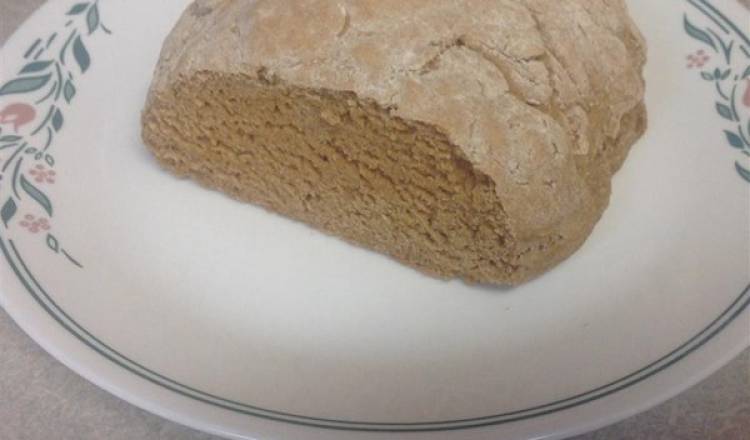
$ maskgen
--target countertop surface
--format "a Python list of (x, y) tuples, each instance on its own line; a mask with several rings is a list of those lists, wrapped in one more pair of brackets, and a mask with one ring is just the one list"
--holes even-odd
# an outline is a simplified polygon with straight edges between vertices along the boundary
[[(49, 439), (72, 440), (168, 440), (214, 440), (219, 438), (182, 427), (136, 408), (87, 382), (55, 360), (40, 348), (16, 326), (8, 315), (0, 308), (0, 440), (34, 440)], [(672, 440), (750, 440), (750, 349), (737, 359), (701, 384), (652, 410), (610, 427), (579, 437), (574, 440), (629, 439)], [(0, 0), (0, 45), (32, 11), (45, 0)]]

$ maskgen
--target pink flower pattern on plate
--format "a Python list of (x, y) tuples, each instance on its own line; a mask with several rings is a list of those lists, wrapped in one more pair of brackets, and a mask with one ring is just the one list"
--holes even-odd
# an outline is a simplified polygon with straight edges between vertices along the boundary
[(33, 121), (36, 116), (36, 110), (30, 105), (23, 103), (13, 103), (4, 107), (0, 112), (0, 125), (8, 124), (12, 125), (16, 133), (18, 132), (19, 128)]
[(705, 66), (709, 62), (711, 58), (704, 50), (699, 50), (693, 54), (688, 55), (687, 58), (688, 63), (687, 66), (690, 69), (697, 68), (701, 68)]
[(41, 183), (54, 184), (55, 182), (56, 172), (53, 170), (47, 170), (44, 165), (39, 164), (29, 171), (29, 174), (34, 177), (34, 179), (37, 183)]
[(51, 226), (48, 219), (42, 217), (37, 219), (34, 215), (28, 214), (20, 221), (20, 226), (26, 229), (33, 234), (35, 234), (41, 231), (49, 231), (51, 228)]

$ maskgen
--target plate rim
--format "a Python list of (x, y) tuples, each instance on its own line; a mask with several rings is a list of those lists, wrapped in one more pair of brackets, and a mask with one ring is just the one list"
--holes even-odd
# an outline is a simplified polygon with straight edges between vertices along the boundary
[(61, 308), (57, 305), (28, 269), (12, 240), (0, 233), (0, 250), (18, 279), (43, 310), (68, 332), (92, 350), (126, 371), (165, 389), (191, 399), (226, 410), (245, 415), (286, 423), (312, 427), (353, 431), (402, 433), (413, 432), (431, 432), (477, 428), (506, 424), (540, 417), (570, 409), (601, 399), (637, 384), (671, 367), (702, 347), (718, 335), (736, 319), (750, 309), (750, 284), (742, 290), (739, 296), (717, 317), (687, 341), (655, 361), (621, 378), (583, 393), (530, 408), (500, 414), (456, 420), (399, 423), (385, 422), (371, 422), (313, 417), (267, 409), (219, 397), (178, 382), (139, 364), (101, 341), (79, 324)]
[[(112, 362), (118, 367), (165, 389), (189, 398), (233, 412), (274, 421), (312, 427), (350, 431), (399, 433), (408, 432), (421, 432), (452, 431), (500, 425), (543, 416), (573, 408), (607, 396), (639, 383), (671, 367), (702, 347), (720, 334), (738, 318), (750, 310), (750, 284), (744, 288), (730, 306), (702, 330), (675, 349), (648, 365), (611, 383), (571, 397), (524, 410), (518, 410), (503, 414), (451, 421), (419, 422), (411, 423), (361, 422), (320, 418), (286, 413), (280, 411), (268, 410), (228, 400), (192, 389), (208, 397), (224, 400), (229, 404), (244, 406), (267, 414), (240, 410), (199, 399), (157, 382), (131, 369), (111, 357), (113, 355), (133, 363), (135, 367), (148, 371), (180, 387), (190, 388), (137, 364), (100, 341), (58, 307), (53, 300), (39, 284), (25, 265), (12, 240), (7, 238), (0, 231), (0, 249), (8, 264), (26, 290), (49, 316), (90, 349)], [(574, 404), (528, 416), (520, 416), (520, 414), (576, 399), (614, 385), (616, 389), (596, 397)], [(113, 353), (105, 354), (79, 334), (68, 328), (70, 324), (81, 333), (87, 335)], [(683, 0), (704, 13), (706, 12), (695, 4), (716, 9), (711, 5), (710, 0)], [(621, 387), (617, 385), (620, 381), (635, 377), (643, 371), (653, 368), (652, 372)], [(44, 9), (45, 5), (36, 10), (18, 28), (24, 27)], [(476, 421), (487, 421), (482, 423), (457, 426), (430, 427), (438, 425), (450, 425)], [(31, 337), (48, 352), (53, 352), (46, 343), (42, 343), (38, 337)], [(718, 369), (720, 365), (715, 368), (704, 371), (700, 375), (706, 377)], [(71, 362), (64, 362), (59, 355), (54, 356), (80, 374), (79, 369), (71, 366)], [(743, 347), (741, 343), (738, 352), (750, 346), (750, 338)], [(508, 420), (490, 421), (490, 419), (501, 418), (506, 416), (512, 417)], [(732, 22), (736, 31), (743, 35), (746, 41), (750, 41)], [(23, 321), (8, 311), (15, 322)], [(21, 267), (16, 265), (11, 254), (15, 255)], [(30, 335), (34, 334), (22, 325), (25, 332)], [(82, 375), (88, 379), (98, 383), (87, 375)], [(688, 387), (675, 390), (676, 394)], [(27, 274), (30, 279), (24, 278), (23, 273)], [(738, 168), (741, 177), (746, 178)], [(5, 296), (0, 290), (0, 298)], [(67, 320), (71, 322), (67, 325), (63, 322)], [(329, 422), (334, 425), (321, 425)], [(166, 418), (175, 419), (167, 414)], [(690, 344), (698, 340), (694, 346)]]

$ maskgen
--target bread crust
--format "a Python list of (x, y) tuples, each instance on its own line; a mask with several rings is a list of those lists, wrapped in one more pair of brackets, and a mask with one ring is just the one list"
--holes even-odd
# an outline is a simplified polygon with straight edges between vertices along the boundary
[(349, 92), (388, 111), (392, 117), (427, 125), (448, 138), (475, 169), (492, 180), (515, 248), (513, 262), (519, 269), (514, 275), (475, 281), (514, 284), (533, 278), (573, 253), (585, 241), (609, 203), (611, 179), (646, 126), (643, 69), (646, 59), (646, 44), (627, 12), (624, 0), (226, 0), (197, 0), (187, 9), (165, 43), (144, 110), (144, 139), (154, 149), (158, 148), (148, 134), (152, 114), (176, 84), (207, 72), (273, 82), (310, 90)]

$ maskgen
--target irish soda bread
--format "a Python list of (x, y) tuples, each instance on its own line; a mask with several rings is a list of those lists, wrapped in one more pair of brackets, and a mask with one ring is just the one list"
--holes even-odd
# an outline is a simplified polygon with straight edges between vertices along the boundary
[(188, 8), (165, 43), (142, 117), (144, 140), (161, 164), (176, 174), (192, 178), (206, 186), (304, 222), (326, 232), (386, 254), (432, 275), (493, 284), (519, 284), (549, 269), (580, 247), (608, 204), (611, 178), (646, 127), (642, 73), (646, 45), (620, 0), (199, 0)]

